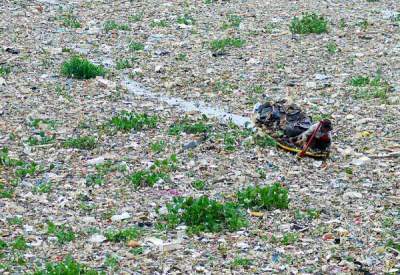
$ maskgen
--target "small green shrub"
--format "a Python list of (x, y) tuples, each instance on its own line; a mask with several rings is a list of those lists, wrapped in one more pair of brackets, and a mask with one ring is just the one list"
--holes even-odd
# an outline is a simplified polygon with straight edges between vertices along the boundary
[(90, 150), (95, 148), (97, 144), (96, 138), (91, 136), (83, 136), (75, 138), (70, 138), (65, 141), (64, 140), (63, 146), (66, 148), (74, 148), (84, 150)]
[(40, 168), (35, 162), (32, 162), (28, 163), (24, 163), (17, 167), (20, 167), (15, 170), (15, 175), (20, 178), (26, 177), (28, 175), (33, 176), (40, 171), (39, 167)]
[(84, 265), (76, 261), (70, 256), (67, 256), (62, 262), (52, 263), (50, 262), (45, 264), (45, 267), (41, 268), (37, 268), (33, 275), (106, 275), (106, 272), (99, 272)]
[(309, 34), (313, 33), (318, 34), (325, 33), (328, 31), (327, 28), (328, 23), (325, 18), (314, 13), (304, 13), (301, 18), (295, 17), (292, 20), (290, 26), (290, 31), (295, 34)]
[(14, 189), (9, 187), (7, 187), (2, 183), (0, 181), (0, 198), (5, 198), (10, 199), (12, 198), (14, 193)]
[(133, 67), (133, 65), (131, 61), (132, 60), (126, 59), (121, 59), (116, 61), (116, 69), (118, 70), (122, 70), (124, 69)]
[(197, 134), (206, 133), (211, 130), (211, 125), (205, 123), (201, 121), (192, 123), (193, 122), (190, 122), (185, 119), (179, 122), (176, 122), (169, 127), (168, 134), (171, 135), (179, 135), (183, 132), (189, 134)]
[(227, 22), (224, 22), (222, 26), (222, 29), (225, 30), (231, 28), (239, 28), (240, 24), (242, 20), (243, 19), (239, 16), (234, 14), (231, 14), (227, 16)]
[(61, 67), (61, 74), (65, 76), (74, 78), (79, 79), (87, 79), (94, 78), (97, 76), (104, 76), (105, 72), (105, 70), (103, 66), (98, 66), (92, 63), (86, 59), (78, 56), (72, 56), (71, 59), (63, 63)]
[(33, 192), (36, 193), (49, 193), (51, 191), (52, 187), (52, 182), (50, 181), (48, 182), (43, 182), (38, 185), (34, 187)]
[(177, 23), (179, 24), (190, 25), (194, 25), (195, 23), (195, 21), (193, 17), (187, 14), (185, 14), (183, 15), (179, 17), (178, 16)]
[(88, 176), (87, 174), (85, 181), (85, 185), (89, 187), (92, 186), (99, 185), (103, 185), (105, 181), (105, 180), (102, 174), (89, 174)]
[(333, 54), (337, 52), (338, 51), (337, 46), (335, 42), (329, 42), (327, 45), (327, 49), (330, 54)]
[(117, 128), (117, 130), (123, 131), (127, 132), (132, 130), (133, 129), (137, 131), (142, 130), (146, 128), (156, 128), (158, 119), (157, 116), (150, 116), (146, 114), (139, 114), (131, 112), (123, 111), (122, 112), (113, 117), (110, 122), (111, 125)]
[(132, 41), (131, 43), (130, 41), (129, 48), (130, 50), (135, 51), (143, 51), (145, 47), (144, 44), (143, 44), (139, 42)]
[(235, 258), (233, 262), (232, 261), (232, 266), (236, 267), (240, 266), (245, 267), (249, 267), (253, 262), (253, 260), (245, 258)]
[(3, 249), (7, 248), (8, 246), (6, 242), (0, 239), (0, 250)]
[(368, 100), (374, 98), (379, 98), (382, 100), (386, 100), (388, 96), (390, 90), (390, 86), (388, 82), (387, 82), (381, 78), (380, 73), (372, 79), (367, 76), (360, 76), (354, 77), (349, 81), (352, 86), (357, 88), (354, 97), (357, 99), (363, 99)]
[(244, 46), (246, 42), (245, 41), (245, 40), (238, 38), (226, 38), (224, 39), (220, 39), (211, 41), (210, 46), (212, 51), (217, 52), (222, 52), (226, 50), (226, 48), (233, 48), (231, 47), (239, 48)]
[(125, 242), (131, 240), (136, 240), (140, 235), (140, 231), (135, 227), (131, 227), (129, 228), (118, 230), (110, 230), (106, 232), (105, 231), (105, 236), (109, 242)]
[(150, 148), (152, 152), (156, 153), (160, 153), (160, 152), (164, 151), (167, 145), (165, 141), (161, 140), (150, 144)]
[(4, 66), (0, 66), (0, 77), (2, 77), (10, 73), (11, 71), (12, 70), (8, 67)]
[(168, 22), (165, 20), (154, 20), (150, 23), (150, 27), (157, 28), (164, 28), (169, 26)]
[(281, 243), (284, 245), (288, 245), (293, 244), (297, 241), (299, 237), (297, 233), (288, 233), (284, 234), (281, 240)]
[(178, 197), (174, 197), (172, 203), (167, 205), (168, 213), (161, 216), (161, 222), (160, 226), (166, 228), (174, 228), (182, 223), (188, 226), (188, 231), (191, 233), (198, 233), (203, 231), (210, 232), (218, 232), (226, 229), (230, 231), (236, 231), (246, 226), (247, 226), (247, 221), (242, 213), (236, 204), (230, 202), (224, 203), (220, 203), (205, 196), (195, 199), (191, 197), (187, 198)]
[(265, 209), (270, 210), (275, 208), (280, 209), (287, 209), (289, 203), (288, 194), (288, 190), (280, 185), (279, 183), (275, 183), (274, 185), (261, 187), (257, 186), (253, 187), (249, 187), (241, 191), (237, 192), (237, 196), (238, 202), (241, 206), (248, 208)]
[(27, 141), (27, 143), (31, 146), (43, 145), (53, 143), (55, 140), (55, 135), (49, 136), (44, 133), (46, 132), (40, 131), (34, 136), (29, 137)]
[(17, 250), (25, 250), (29, 247), (28, 246), (24, 237), (22, 236), (18, 236), (14, 241), (12, 244), (12, 247)]
[(48, 228), (47, 229), (47, 234), (52, 235), (56, 237), (59, 244), (63, 244), (69, 242), (74, 241), (76, 237), (74, 232), (71, 228), (64, 225), (56, 225), (52, 222), (50, 220), (47, 224)]
[(142, 170), (135, 172), (128, 177), (129, 181), (137, 188), (141, 186), (146, 186), (153, 187), (155, 183), (157, 183), (160, 179), (164, 180), (168, 180), (169, 178), (170, 177), (166, 174), (161, 172), (155, 172), (147, 170)]
[(257, 136), (254, 136), (254, 141), (256, 145), (261, 147), (263, 148), (272, 147), (276, 147), (277, 145), (277, 143), (271, 136), (267, 135), (263, 136), (259, 135), (255, 135)]
[(200, 180), (196, 180), (192, 182), (192, 185), (195, 189), (200, 190), (204, 190), (206, 183), (204, 181)]
[(71, 28), (80, 28), (81, 26), (81, 24), (75, 16), (71, 14), (67, 14), (61, 17), (62, 23), (63, 26)]
[(130, 30), (129, 26), (126, 24), (119, 24), (117, 23), (113, 20), (109, 20), (104, 23), (104, 29), (107, 33), (108, 32), (112, 30), (121, 30), (126, 31)]

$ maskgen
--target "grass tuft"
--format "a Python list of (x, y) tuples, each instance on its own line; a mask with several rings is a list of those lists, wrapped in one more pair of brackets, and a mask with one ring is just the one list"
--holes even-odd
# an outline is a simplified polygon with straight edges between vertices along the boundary
[(249, 208), (264, 209), (268, 210), (277, 209), (287, 209), (289, 203), (288, 194), (288, 190), (280, 185), (279, 183), (275, 183), (274, 185), (261, 187), (257, 186), (253, 187), (249, 187), (241, 191), (237, 192), (238, 203), (242, 206)]
[(142, 130), (146, 128), (156, 128), (158, 120), (157, 116), (150, 116), (146, 114), (139, 114), (131, 112), (123, 111), (122, 112), (113, 117), (110, 122), (113, 126), (117, 128), (117, 130), (123, 131), (127, 132), (132, 130), (133, 129), (137, 131)]
[(234, 48), (232, 47), (238, 48), (242, 47), (246, 44), (245, 40), (238, 38), (226, 38), (224, 39), (220, 39), (211, 41), (210, 43), (210, 47), (212, 51), (217, 52), (222, 52), (226, 50), (226, 48)]
[(105, 72), (105, 70), (103, 66), (98, 66), (92, 63), (86, 59), (78, 56), (73, 56), (71, 59), (63, 63), (61, 67), (61, 74), (65, 76), (74, 78), (79, 79), (87, 79), (94, 78), (97, 76), (104, 76)]
[(290, 26), (290, 31), (294, 34), (309, 34), (313, 33), (318, 34), (325, 33), (329, 30), (326, 29), (328, 24), (326, 20), (323, 16), (320, 16), (314, 13), (304, 13), (301, 18), (295, 17), (292, 20)]
[(135, 227), (131, 227), (129, 228), (118, 230), (110, 230), (106, 232), (105, 231), (105, 236), (109, 242), (125, 242), (131, 240), (135, 240), (139, 237), (140, 233), (138, 229)]
[(97, 144), (96, 138), (91, 136), (81, 136), (83, 137), (71, 138), (70, 138), (65, 141), (64, 140), (63, 146), (66, 148), (74, 148), (84, 150), (90, 150), (95, 148)]
[(86, 266), (76, 261), (70, 256), (67, 256), (62, 262), (52, 263), (50, 262), (45, 264), (45, 267), (37, 270), (32, 274), (36, 275), (91, 275), (105, 275), (105, 272), (99, 272)]

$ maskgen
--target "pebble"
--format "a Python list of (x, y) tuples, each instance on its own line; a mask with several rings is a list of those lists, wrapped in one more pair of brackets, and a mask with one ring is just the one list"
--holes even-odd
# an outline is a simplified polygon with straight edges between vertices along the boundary
[(353, 191), (349, 192), (347, 192), (343, 194), (343, 198), (354, 199), (360, 199), (364, 196), (361, 193)]
[(88, 160), (87, 163), (89, 165), (96, 165), (101, 164), (105, 162), (105, 158), (101, 156), (102, 157), (98, 157), (93, 159)]
[(100, 243), (104, 242), (107, 238), (104, 236), (100, 234), (96, 234), (92, 235), (89, 239), (89, 242), (96, 243)]
[(362, 157), (355, 159), (352, 160), (352, 164), (358, 166), (362, 166), (368, 163), (368, 161), (369, 163), (371, 159), (366, 156), (362, 156)]

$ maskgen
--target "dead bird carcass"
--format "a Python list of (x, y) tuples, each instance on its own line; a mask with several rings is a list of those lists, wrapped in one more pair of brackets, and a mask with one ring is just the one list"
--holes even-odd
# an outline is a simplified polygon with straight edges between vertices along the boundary
[(332, 124), (330, 120), (326, 119), (317, 122), (313, 122), (311, 117), (301, 110), (299, 106), (289, 103), (285, 100), (281, 100), (276, 102), (272, 102), (268, 101), (262, 104), (257, 104), (254, 109), (253, 119), (256, 126), (260, 128), (277, 141), (279, 147), (288, 151), (298, 153), (299, 157), (308, 156), (318, 158), (328, 158), (331, 142), (331, 138)]

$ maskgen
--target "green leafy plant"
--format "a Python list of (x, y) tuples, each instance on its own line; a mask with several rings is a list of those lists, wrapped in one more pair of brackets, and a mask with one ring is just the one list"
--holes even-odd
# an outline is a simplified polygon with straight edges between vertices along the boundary
[(81, 27), (81, 23), (78, 21), (77, 17), (72, 14), (66, 14), (62, 16), (61, 15), (62, 24), (63, 26), (71, 28), (79, 28)]
[(165, 20), (154, 20), (150, 23), (150, 27), (157, 28), (164, 28), (169, 26), (168, 22)]
[(129, 228), (117, 230), (109, 230), (105, 232), (105, 236), (109, 242), (125, 242), (131, 240), (136, 240), (140, 235), (140, 231), (135, 227), (129, 227)]
[(9, 187), (7, 187), (2, 183), (0, 181), (0, 198), (6, 198), (10, 199), (12, 198), (14, 193), (14, 189)]
[(102, 76), (105, 74), (105, 70), (103, 66), (98, 66), (92, 63), (86, 59), (78, 56), (73, 56), (69, 60), (64, 62), (61, 67), (61, 74), (65, 76), (74, 78), (79, 79), (87, 79), (94, 78), (97, 76)]
[(245, 41), (245, 40), (238, 38), (227, 38), (223, 39), (220, 39), (211, 41), (210, 43), (210, 47), (212, 51), (217, 52), (223, 52), (227, 49), (225, 48), (239, 48), (244, 46), (246, 42)]
[(257, 136), (254, 136), (254, 140), (255, 144), (263, 148), (272, 147), (276, 147), (277, 145), (276, 141), (271, 137), (268, 135), (263, 136), (259, 135), (255, 135)]
[(313, 33), (318, 34), (325, 33), (328, 31), (327, 28), (328, 23), (325, 18), (314, 13), (304, 13), (301, 18), (295, 17), (292, 20), (290, 26), (290, 31), (295, 34), (309, 34)]
[(235, 90), (239, 88), (237, 85), (228, 81), (223, 81), (217, 80), (213, 85), (213, 90), (212, 88), (213, 93), (218, 93), (229, 94), (233, 92)]
[(179, 53), (176, 57), (176, 60), (181, 61), (187, 61), (188, 59), (187, 54), (183, 53)]
[(196, 180), (192, 182), (192, 185), (195, 189), (200, 190), (204, 190), (206, 183), (202, 180)]
[(138, 22), (143, 20), (144, 14), (143, 12), (139, 12), (135, 14), (134, 14), (130, 16), (129, 16), (128, 20), (131, 22)]
[(227, 17), (227, 21), (223, 23), (222, 28), (224, 30), (231, 28), (239, 28), (240, 24), (242, 20), (243, 19), (239, 16), (234, 14), (229, 14)]
[(143, 51), (145, 47), (144, 44), (143, 44), (139, 42), (132, 41), (131, 43), (130, 41), (129, 48), (130, 50), (135, 51)]
[(237, 192), (237, 196), (238, 202), (241, 206), (248, 208), (264, 209), (271, 210), (275, 208), (280, 209), (287, 209), (289, 204), (288, 194), (288, 190), (280, 185), (279, 183), (275, 183), (274, 185), (261, 187), (257, 186), (253, 187), (248, 187), (241, 191)]
[(25, 250), (29, 247), (28, 246), (24, 237), (22, 236), (18, 236), (14, 241), (12, 244), (12, 247), (17, 250)]
[(74, 138), (70, 138), (64, 141), (63, 146), (66, 148), (74, 148), (84, 150), (90, 150), (95, 148), (97, 144), (96, 138), (91, 136), (82, 136), (80, 137)]
[(12, 70), (8, 67), (4, 66), (0, 66), (0, 77), (2, 77), (10, 73), (11, 71)]
[(167, 205), (168, 213), (161, 215), (161, 221), (160, 226), (166, 228), (173, 228), (182, 223), (188, 226), (188, 231), (191, 233), (198, 233), (203, 231), (210, 232), (218, 232), (226, 229), (230, 231), (236, 231), (248, 225), (247, 222), (238, 206), (232, 202), (220, 203), (205, 196), (202, 197), (195, 199), (191, 197), (187, 198), (177, 197), (173, 197), (173, 202)]
[(52, 263), (50, 262), (45, 264), (45, 267), (41, 268), (37, 268), (33, 275), (90, 275), (106, 275), (106, 272), (99, 272), (86, 266), (86, 265), (80, 263), (76, 261), (70, 256), (67, 256), (62, 262)]
[(211, 125), (205, 123), (201, 121), (197, 122), (191, 122), (186, 119), (184, 119), (184, 120), (173, 123), (169, 128), (168, 133), (170, 135), (179, 135), (184, 132), (184, 133), (191, 134), (197, 134), (206, 133), (211, 129)]
[(281, 241), (282, 244), (285, 245), (289, 245), (295, 243), (298, 239), (299, 237), (297, 233), (285, 233), (282, 238)]
[(108, 32), (112, 30), (121, 30), (126, 31), (130, 30), (129, 26), (126, 24), (119, 24), (117, 23), (113, 20), (109, 20), (104, 23), (104, 29), (107, 33)]
[(116, 61), (116, 69), (118, 70), (122, 70), (124, 69), (133, 67), (133, 65), (130, 59), (120, 59)]
[(354, 96), (357, 99), (364, 99), (366, 100), (374, 98), (379, 98), (382, 100), (386, 100), (388, 96), (389, 90), (390, 92), (390, 87), (389, 83), (382, 79), (381, 75), (379, 73), (373, 78), (366, 76), (358, 76), (354, 77), (350, 80), (350, 84), (354, 87), (356, 87), (356, 92)]
[(231, 262), (232, 266), (236, 267), (240, 266), (245, 267), (249, 267), (253, 262), (253, 260), (246, 258), (235, 258), (233, 262), (232, 263)]
[(35, 162), (32, 162), (28, 163), (24, 163), (17, 167), (20, 167), (15, 170), (15, 175), (20, 178), (26, 177), (28, 175), (33, 176), (37, 173), (39, 172), (40, 168)]
[(51, 191), (52, 187), (52, 182), (50, 181), (46, 181), (48, 182), (42, 182), (36, 186), (35, 186), (33, 191), (35, 192), (33, 193), (49, 193)]
[[(16, 225), (20, 226), (23, 225), (23, 218), (16, 216), (15, 217), (7, 218), (7, 221), (9, 225)], [(0, 247), (1, 249), (1, 245)]]
[(161, 172), (155, 172), (147, 170), (142, 170), (135, 172), (128, 177), (129, 181), (137, 188), (141, 186), (146, 186), (153, 187), (155, 183), (162, 179), (163, 180), (168, 180), (169, 178), (170, 177), (166, 174)]
[(8, 246), (6, 242), (0, 239), (0, 250), (3, 249), (7, 248)]
[(190, 25), (194, 25), (195, 23), (195, 21), (193, 17), (187, 14), (185, 14), (183, 15), (179, 17), (178, 16), (177, 23), (179, 24)]
[(150, 148), (152, 152), (156, 153), (160, 153), (160, 152), (164, 151), (167, 145), (165, 141), (161, 140), (150, 144)]
[(40, 131), (34, 136), (29, 137), (27, 141), (30, 146), (43, 145), (53, 143), (55, 140), (55, 135), (49, 136), (44, 133), (46, 132)]
[(123, 131), (127, 132), (132, 130), (133, 129), (137, 131), (147, 128), (156, 128), (158, 120), (157, 116), (150, 116), (146, 114), (139, 114), (131, 112), (123, 111), (122, 112), (113, 117), (110, 122), (111, 125), (117, 128), (117, 130)]
[(57, 225), (50, 221), (48, 221), (47, 226), (48, 226), (47, 231), (48, 235), (53, 235), (56, 237), (59, 244), (62, 244), (73, 241), (76, 238), (75, 233), (71, 228), (64, 225)]
[(117, 255), (115, 255), (107, 254), (104, 263), (105, 266), (114, 271), (118, 269), (119, 261), (119, 259)]
[(330, 54), (333, 54), (337, 52), (338, 51), (337, 46), (335, 42), (329, 42), (327, 45), (327, 49)]
[(105, 181), (105, 180), (102, 174), (89, 174), (88, 176), (87, 174), (85, 181), (85, 185), (89, 187), (92, 186), (99, 185), (103, 185)]

